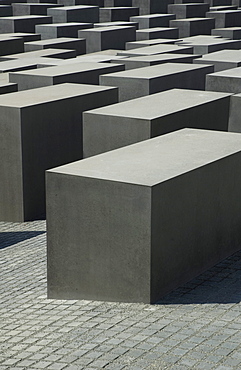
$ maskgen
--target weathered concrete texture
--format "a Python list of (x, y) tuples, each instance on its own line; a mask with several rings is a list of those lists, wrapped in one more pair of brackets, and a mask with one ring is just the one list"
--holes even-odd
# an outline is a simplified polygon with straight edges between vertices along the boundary
[(211, 11), (212, 12), (207, 12), (206, 16), (211, 18), (214, 19), (215, 19), (215, 27), (212, 28), (221, 28), (230, 27), (241, 26), (241, 10), (222, 10), (224, 11), (219, 11), (215, 12)]
[[(162, 54), (148, 56), (130, 57), (128, 57), (119, 61), (120, 63), (125, 65), (125, 70), (135, 69), (136, 68), (141, 68), (150, 66), (155, 65), (167, 63), (193, 63), (193, 62), (197, 56), (198, 55), (186, 54), (175, 54), (164, 53)], [(115, 60), (112, 61), (115, 63)]]
[(186, 37), (202, 34), (200, 35), (210, 35), (213, 28), (215, 28), (215, 20), (212, 18), (190, 18), (186, 19), (182, 19), (174, 20), (170, 21), (170, 27), (175, 27), (179, 29), (179, 38)]
[(168, 12), (174, 14), (176, 17), (176, 19), (183, 19), (188, 18), (199, 17), (201, 18), (206, 16), (206, 12), (210, 11), (209, 10), (209, 4), (205, 3), (190, 3), (188, 4), (169, 4), (168, 7)]
[(52, 17), (38, 15), (40, 16), (32, 15), (25, 15), (27, 16), (23, 16), (1, 17), (0, 20), (0, 33), (20, 32), (27, 33), (34, 33), (36, 24), (52, 23)]
[(82, 158), (82, 112), (89, 109), (117, 102), (117, 89), (95, 86), (75, 84), (63, 84), (63, 85), (7, 94), (0, 96), (0, 136), (1, 140), (0, 153), (2, 159), (0, 163), (1, 174), (0, 181), (0, 220), (17, 221), (24, 221), (44, 217), (45, 209), (44, 171), (54, 166), (74, 161)]
[(238, 68), (234, 68), (213, 73), (207, 75), (206, 78), (206, 90), (210, 91), (214, 91), (227, 92), (236, 94), (241, 93), (241, 67), (236, 67)]
[(103, 22), (122, 21), (129, 21), (130, 17), (134, 16), (139, 15), (139, 8), (137, 7), (108, 7), (104, 8), (100, 8), (99, 11), (99, 22)]
[(222, 50), (220, 51), (204, 55), (200, 58), (193, 60), (194, 64), (212, 64), (214, 67), (214, 72), (216, 72), (241, 66), (241, 50)]
[(114, 26), (112, 27), (99, 27), (93, 28), (86, 30), (82, 30), (78, 31), (78, 37), (83, 38), (81, 39), (86, 39), (86, 52), (89, 53), (103, 50), (112, 49), (125, 49), (125, 43), (129, 41), (136, 41), (136, 31), (135, 27), (129, 26)]
[(197, 275), (227, 256), (240, 249), (241, 229), (237, 226), (241, 221), (241, 200), (239, 196), (241, 184), (241, 173), (234, 170), (241, 165), (241, 136), (237, 134), (185, 129), (90, 158), (47, 171), (47, 211), (48, 297), (63, 299), (92, 299), (125, 302), (155, 302), (168, 292)]
[[(78, 22), (90, 23), (94, 23), (99, 21), (99, 7), (95, 6), (80, 5), (76, 6), (68, 6), (56, 8), (52, 8), (48, 9), (47, 14), (52, 17), (54, 23)], [(52, 22), (47, 22), (50, 23)]]
[(176, 39), (178, 36), (178, 29), (176, 28), (155, 27), (154, 27), (152, 28), (137, 30), (136, 33), (136, 40), (140, 41), (143, 40), (156, 39), (164, 37), (171, 37)]
[(236, 40), (241, 39), (241, 27), (228, 27), (226, 28), (221, 28), (213, 29), (212, 31), (212, 35), (220, 36), (225, 38), (234, 39)]
[(194, 65), (181, 63), (164, 63), (166, 64), (157, 65), (120, 72), (100, 76), (100, 84), (106, 86), (118, 86), (119, 90), (119, 101), (123, 101), (133, 99), (139, 97), (156, 93), (174, 88), (179, 88), (204, 90), (205, 84), (205, 77), (207, 73), (211, 73), (213, 70), (213, 66)]
[(176, 42), (178, 45), (183, 46), (192, 46), (193, 48), (193, 52), (196, 54), (205, 54), (221, 50), (228, 49), (240, 49), (241, 47), (241, 41), (239, 40), (231, 40), (223, 39), (219, 37), (211, 36), (205, 36), (207, 37), (201, 36), (197, 36), (192, 38), (187, 38)]
[(238, 95), (233, 95), (231, 96), (230, 107), (230, 111), (229, 120), (228, 129), (230, 132), (234, 132), (241, 133), (241, 104), (240, 106), (241, 100), (241, 94), (236, 94)]
[(204, 129), (223, 131), (228, 131), (229, 108), (230, 94), (207, 92), (202, 92), (195, 90), (174, 89), (125, 102), (114, 104), (110, 106), (96, 109), (89, 111), (83, 113), (83, 150), (85, 158), (145, 140), (187, 127), (191, 128)]
[(145, 29), (155, 27), (169, 27), (169, 21), (173, 19), (175, 19), (175, 15), (171, 14), (146, 14), (148, 15), (143, 15), (130, 17), (130, 21), (133, 21), (138, 23), (139, 27), (139, 29)]
[(78, 36), (78, 30), (94, 27), (92, 23), (85, 23), (69, 22), (67, 23), (58, 23), (41, 25), (37, 25), (35, 28), (36, 32), (40, 34), (41, 35), (41, 39), (43, 40), (62, 37), (68, 37), (77, 38)]
[(24, 48), (26, 52), (34, 51), (37, 50), (41, 50), (50, 48), (65, 49), (75, 50), (76, 51), (76, 55), (81, 55), (86, 53), (86, 43), (85, 39), (61, 37), (61, 38), (48, 39), (28, 42), (24, 44)]
[(139, 7), (139, 11), (140, 15), (146, 15), (158, 13), (167, 13), (167, 9), (168, 5), (170, 2), (170, 0), (164, 0), (160, 1), (152, 0), (132, 0), (132, 2), (133, 6), (138, 7)]
[(126, 43), (126, 50), (130, 50), (132, 49), (139, 48), (143, 47), (156, 45), (161, 44), (174, 44), (176, 40), (177, 39), (169, 39), (161, 38), (159, 39), (145, 40), (129, 42)]
[(62, 6), (57, 4), (39, 3), (13, 3), (12, 7), (13, 11), (13, 15), (16, 16), (23, 15), (21, 16), (30, 15), (47, 15), (47, 9), (53, 7), (57, 7)]
[[(11, 54), (20, 53), (24, 51), (24, 43), (23, 39), (6, 35), (0, 35), (0, 56), (9, 55)], [(1, 18), (0, 20), (1, 22)]]
[(119, 71), (123, 71), (124, 67), (120, 64), (108, 63), (83, 62), (79, 63), (69, 64), (51, 67), (41, 68), (37, 70), (26, 71), (18, 72), (9, 72), (9, 81), (17, 83), (19, 91), (24, 90), (53, 85), (64, 83), (74, 83), (89, 84), (98, 85), (99, 80), (99, 76), (108, 73)]
[(62, 59), (67, 59), (76, 57), (76, 50), (60, 49), (56, 49), (48, 48), (50, 49), (46, 49), (28, 52), (20, 53), (16, 54), (8, 55), (8, 58), (14, 59), (27, 58), (46, 57), (50, 57)]
[(157, 54), (168, 53), (175, 53), (179, 54), (179, 53), (183, 54), (186, 53), (192, 54), (193, 52), (193, 47), (191, 46), (183, 46), (164, 44), (156, 44), (158, 45), (149, 46), (133, 49), (118, 52), (118, 55), (125, 56), (131, 56), (129, 57), (136, 56), (153, 55)]

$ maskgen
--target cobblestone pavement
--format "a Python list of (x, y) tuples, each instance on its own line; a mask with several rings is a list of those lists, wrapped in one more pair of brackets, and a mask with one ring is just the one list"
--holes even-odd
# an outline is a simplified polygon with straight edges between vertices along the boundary
[(240, 303), (241, 293), (241, 252), (237, 253), (195, 279), (165, 297), (158, 305), (112, 303), (82, 300), (80, 301), (48, 300), (46, 296), (46, 238), (44, 221), (23, 223), (0, 223), (0, 250), (1, 284), (0, 323), (1, 333), (0, 370), (7, 369), (19, 370), (24, 369), (111, 369), (115, 370), (126, 369), (134, 370), (138, 369), (241, 369), (241, 307)]

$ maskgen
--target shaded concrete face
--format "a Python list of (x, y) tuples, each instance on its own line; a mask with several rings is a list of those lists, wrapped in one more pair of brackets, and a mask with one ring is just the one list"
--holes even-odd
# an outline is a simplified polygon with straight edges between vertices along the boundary
[(140, 29), (145, 29), (155, 27), (169, 27), (169, 21), (176, 18), (175, 15), (171, 14), (149, 14), (147, 15), (138, 16), (130, 17), (130, 19), (131, 21), (138, 22), (139, 28)]
[(204, 35), (210, 35), (213, 28), (215, 28), (215, 20), (211, 18), (188, 18), (186, 19), (171, 20), (170, 23), (170, 27), (177, 27), (179, 30), (179, 38), (192, 36), (201, 34)]
[(230, 107), (230, 111), (229, 120), (228, 129), (230, 132), (234, 132), (241, 133), (241, 119), (240, 121), (241, 113), (240, 105), (241, 99), (241, 94), (239, 94), (231, 96)]
[(173, 89), (168, 91), (137, 99), (125, 102), (115, 104), (83, 113), (83, 149), (85, 158), (91, 156), (112, 150), (173, 131), (186, 127), (224, 131), (228, 131), (229, 106), (230, 94), (203, 92), (192, 90)]
[(126, 42), (131, 41), (136, 41), (136, 34), (135, 27), (131, 26), (113, 26), (111, 27), (97, 27), (92, 29), (86, 30), (80, 30), (78, 33), (78, 37), (86, 39), (86, 49), (87, 53), (90, 53), (103, 50), (114, 49), (125, 49)]
[(238, 226), (241, 221), (241, 203), (238, 199), (241, 183), (241, 174), (235, 171), (241, 160), (241, 140), (240, 135), (200, 130), (184, 130), (180, 131), (47, 171), (48, 282), (48, 297), (64, 299), (93, 299), (102, 300), (153, 303), (169, 291), (200, 273), (226, 256), (230, 255), (240, 248), (241, 232)]
[(1, 116), (0, 120), (1, 144), (1, 170), (3, 174), (0, 180), (1, 196), (0, 219), (10, 221), (23, 221), (36, 219), (45, 215), (45, 196), (44, 173), (46, 169), (82, 158), (82, 112), (93, 107), (117, 102), (117, 89), (108, 89), (95, 86), (67, 84), (56, 87), (51, 87), (9, 94), (0, 96), (0, 108)]
[(78, 30), (93, 27), (93, 23), (84, 23), (71, 22), (67, 23), (48, 24), (44, 25), (36, 25), (35, 29), (41, 36), (42, 40), (55, 38), (62, 37), (78, 37)]
[(118, 86), (119, 90), (119, 101), (124, 101), (159, 92), (175, 88), (182, 88), (204, 90), (205, 84), (205, 78), (207, 73), (213, 72), (214, 68), (211, 66), (204, 65), (200, 66), (182, 63), (166, 63), (163, 64), (120, 72), (103, 75), (100, 76), (100, 84), (106, 86)]
[[(81, 22), (94, 23), (99, 21), (99, 7), (95, 6), (80, 5), (76, 6), (67, 6), (56, 8), (49, 8), (47, 12), (48, 15), (52, 17), (54, 23), (76, 22)], [(52, 22), (47, 22), (50, 23)]]
[(38, 24), (51, 23), (52, 21), (52, 17), (48, 16), (44, 16), (27, 15), (25, 16), (0, 17), (0, 33), (21, 32), (26, 32), (34, 33), (35, 29), (35, 25)]
[(42, 40), (27, 42), (24, 44), (24, 48), (26, 52), (45, 49), (52, 48), (75, 50), (77, 55), (81, 55), (86, 53), (86, 43), (85, 39), (61, 37), (62, 38), (56, 38), (52, 39)]

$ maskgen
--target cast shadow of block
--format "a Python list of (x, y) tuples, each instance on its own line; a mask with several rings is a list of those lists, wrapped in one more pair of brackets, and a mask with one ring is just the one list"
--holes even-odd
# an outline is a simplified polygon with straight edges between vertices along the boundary
[(16, 244), (25, 240), (27, 240), (42, 234), (46, 232), (44, 231), (23, 231), (21, 232), (1, 232), (0, 235), (0, 250), (5, 248)]

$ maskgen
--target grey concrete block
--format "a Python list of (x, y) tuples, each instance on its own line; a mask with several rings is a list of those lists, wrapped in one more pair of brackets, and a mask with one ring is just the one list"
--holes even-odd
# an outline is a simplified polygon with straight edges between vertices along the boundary
[(220, 36), (225, 38), (234, 39), (236, 40), (241, 39), (241, 27), (228, 27), (226, 28), (221, 28), (213, 29), (211, 34), (213, 35)]
[(22, 38), (24, 42), (32, 41), (36, 41), (41, 39), (41, 35), (37, 33), (26, 33), (16, 32), (14, 33), (4, 33), (4, 36), (7, 37), (15, 37)]
[(231, 94), (208, 92), (202, 92), (195, 90), (174, 89), (148, 96), (119, 103), (85, 112), (83, 116), (83, 152), (85, 158), (132, 144), (187, 127), (191, 128), (204, 129), (223, 131), (228, 131), (229, 108), (230, 98)]
[(124, 67), (120, 64), (87, 62), (81, 62), (83, 63), (78, 63), (62, 65), (51, 67), (41, 68), (36, 70), (32, 70), (19, 72), (9, 72), (9, 81), (17, 83), (19, 91), (24, 90), (53, 85), (70, 82), (71, 83), (90, 84), (97, 85), (99, 80), (99, 76), (103, 74), (118, 71), (123, 71)]
[[(167, 63), (191, 63), (199, 57), (197, 55), (189, 54), (178, 54), (164, 53), (162, 54), (153, 55), (149, 56), (129, 57), (120, 60), (120, 63), (125, 65), (125, 70), (140, 68)], [(115, 60), (112, 61), (115, 63)], [(208, 62), (205, 63), (208, 64)]]
[[(0, 38), (0, 56), (8, 55), (18, 53), (20, 53), (24, 51), (24, 43), (23, 39), (16, 37), (1, 35)], [(1, 22), (1, 18), (0, 20)]]
[(85, 5), (91, 5), (101, 7), (105, 6), (104, 5), (104, 0), (58, 0), (58, 4), (60, 4), (64, 6), (68, 6)]
[(82, 29), (92, 28), (94, 24), (90, 23), (85, 23), (70, 22), (66, 23), (58, 23), (41, 25), (37, 25), (35, 28), (36, 32), (40, 34), (41, 35), (41, 39), (43, 40), (62, 37), (72, 37), (77, 38), (78, 36), (78, 31)]
[(67, 59), (76, 57), (76, 50), (60, 49), (56, 49), (48, 48), (50, 49), (46, 49), (28, 52), (20, 53), (16, 54), (8, 55), (8, 58), (13, 59), (27, 58), (46, 57), (50, 57), (62, 59)]
[(51, 48), (64, 49), (76, 50), (76, 54), (78, 55), (85, 54), (86, 52), (86, 43), (85, 39), (75, 38), (59, 37), (61, 38), (48, 39), (28, 42), (24, 44), (24, 48), (26, 52)]
[(179, 29), (179, 36), (180, 38), (185, 37), (187, 37), (200, 34), (203, 35), (210, 35), (213, 28), (215, 28), (215, 20), (212, 18), (190, 18), (186, 19), (182, 19), (174, 20), (170, 21), (170, 27), (175, 27)]
[(239, 196), (241, 185), (241, 172), (234, 170), (241, 166), (241, 138), (240, 134), (185, 129), (47, 171), (47, 253), (48, 259), (47, 276), (48, 298), (61, 299), (78, 299), (154, 303), (167, 293), (240, 249), (241, 237), (241, 200)]
[(117, 93), (116, 89), (94, 86), (74, 84), (65, 84), (58, 86), (54, 86), (7, 94), (0, 96), (0, 136), (1, 140), (0, 153), (2, 159), (0, 163), (1, 174), (0, 181), (0, 220), (23, 221), (36, 219), (45, 215), (45, 198), (44, 171), (54, 166), (70, 162), (82, 158), (82, 112), (89, 109), (117, 102)]
[(86, 39), (86, 52), (89, 53), (97, 51), (105, 50), (110, 49), (125, 49), (125, 43), (129, 41), (136, 41), (136, 32), (135, 27), (129, 26), (114, 26), (112, 27), (99, 27), (86, 30), (82, 30), (78, 31), (78, 37)]
[(214, 67), (214, 72), (216, 72), (241, 66), (241, 50), (222, 50), (220, 51), (208, 54), (202, 56), (202, 58), (195, 59), (193, 62), (195, 64), (212, 64)]
[(214, 19), (215, 19), (215, 27), (212, 28), (221, 28), (230, 27), (241, 26), (241, 10), (222, 10), (224, 11), (219, 11), (215, 12), (211, 11), (206, 13), (206, 16), (211, 18)]
[(241, 93), (241, 67), (236, 67), (238, 68), (234, 68), (213, 73), (207, 75), (206, 78), (206, 90), (210, 91), (214, 91), (227, 92), (235, 94)]
[[(27, 3), (45, 3), (47, 2), (52, 4), (56, 4), (59, 2), (56, 0), (26, 0)], [(21, 0), (15, 1), (15, 0), (13, 1), (16, 2), (24, 2)], [(9, 0), (11, 1), (13, 0)]]
[(155, 27), (169, 27), (169, 21), (174, 19), (176, 18), (175, 15), (171, 14), (146, 14), (148, 15), (143, 15), (130, 17), (130, 21), (133, 21), (138, 23), (139, 27), (139, 29), (145, 29)]
[(1, 4), (0, 7), (0, 17), (8, 16), (12, 16), (13, 15), (12, 10), (12, 6), (10, 5), (5, 5)]
[(241, 104), (240, 106), (241, 100), (241, 94), (239, 94), (231, 96), (230, 107), (230, 111), (229, 120), (228, 129), (230, 132), (234, 132), (241, 133), (241, 118), (240, 120), (241, 114), (241, 108), (240, 110)]
[(13, 3), (12, 7), (14, 16), (19, 16), (19, 15), (23, 16), (28, 15), (47, 15), (47, 9), (53, 7), (57, 7), (61, 6), (57, 4), (39, 3)]
[(104, 7), (132, 7), (132, 0), (104, 0)]
[(182, 53), (189, 54), (187, 53), (192, 54), (193, 50), (192, 46), (182, 46), (167, 44), (157, 44), (157, 45), (142, 47), (118, 52), (118, 55), (131, 57), (136, 56), (152, 55), (166, 53), (175, 53), (180, 54), (178, 53), (184, 54)]
[(51, 23), (53, 19), (49, 16), (44, 16), (38, 15), (40, 16), (32, 15), (27, 15), (25, 16), (20, 16), (4, 17), (0, 18), (0, 33), (11, 33), (13, 32), (34, 33), (35, 29), (35, 26), (38, 24)]
[(169, 4), (168, 7), (168, 12), (176, 15), (176, 19), (192, 18), (195, 17), (199, 17), (201, 18), (206, 16), (206, 12), (208, 12), (210, 7), (209, 4), (205, 3), (189, 3), (185, 4)]
[(128, 50), (145, 47), (147, 46), (151, 46), (161, 44), (174, 44), (176, 40), (177, 39), (169, 39), (161, 38), (159, 39), (143, 40), (139, 41), (127, 42), (126, 45), (126, 50)]
[(122, 21), (129, 21), (130, 17), (134, 16), (139, 15), (139, 8), (137, 7), (108, 7), (104, 8), (100, 8), (99, 18), (99, 22), (103, 22)]
[[(99, 21), (99, 7), (95, 6), (80, 5), (76, 6), (68, 6), (56, 8), (52, 8), (48, 9), (47, 14), (53, 18), (53, 23), (79, 22), (88, 23), (94, 23)], [(47, 22), (50, 23), (52, 22)]]
[(134, 26), (137, 31), (138, 27), (138, 23), (137, 22), (123, 21), (115, 21), (111, 22), (108, 22), (94, 23), (94, 28), (99, 27), (122, 26)]
[(185, 46), (192, 46), (193, 48), (193, 52), (197, 54), (201, 54), (201, 55), (221, 50), (230, 49), (240, 49), (241, 47), (241, 41), (239, 40), (230, 40), (224, 39), (214, 36), (195, 36), (197, 37), (183, 39), (176, 42), (176, 44), (177, 44), (181, 46), (187, 45)]
[(178, 36), (178, 29), (176, 28), (170, 28), (158, 27), (154, 27), (152, 28), (137, 30), (136, 33), (136, 40), (140, 41), (145, 40), (163, 38), (168, 37), (177, 38)]
[(159, 13), (167, 13), (167, 8), (169, 3), (173, 1), (171, 0), (164, 0), (160, 1), (152, 0), (132, 0), (132, 3), (134, 7), (139, 7), (139, 14), (141, 15), (145, 15)]
[(204, 1), (210, 4), (210, 6), (223, 6), (230, 5), (232, 4), (232, 0), (206, 0)]
[(0, 64), (0, 73), (6, 73), (12, 71), (19, 71), (24, 70), (35, 69), (37, 68), (37, 64), (32, 61), (30, 60), (32, 59), (28, 59), (22, 58), (24, 59), (13, 59), (9, 61), (2, 61)]
[(217, 6), (214, 6), (210, 7), (210, 11), (214, 11), (227, 10), (233, 10), (238, 9), (238, 6), (236, 5), (221, 5)]
[(166, 63), (164, 64), (124, 71), (124, 72), (111, 73), (107, 75), (100, 76), (100, 84), (106, 86), (117, 86), (119, 89), (119, 101), (123, 101), (133, 99), (139, 97), (156, 93), (174, 88), (180, 88), (204, 90), (205, 84), (205, 77), (207, 73), (212, 73), (214, 67), (210, 66), (196, 65), (181, 63)]
[(18, 91), (18, 87), (16, 83), (0, 82), (0, 94), (5, 94)]

